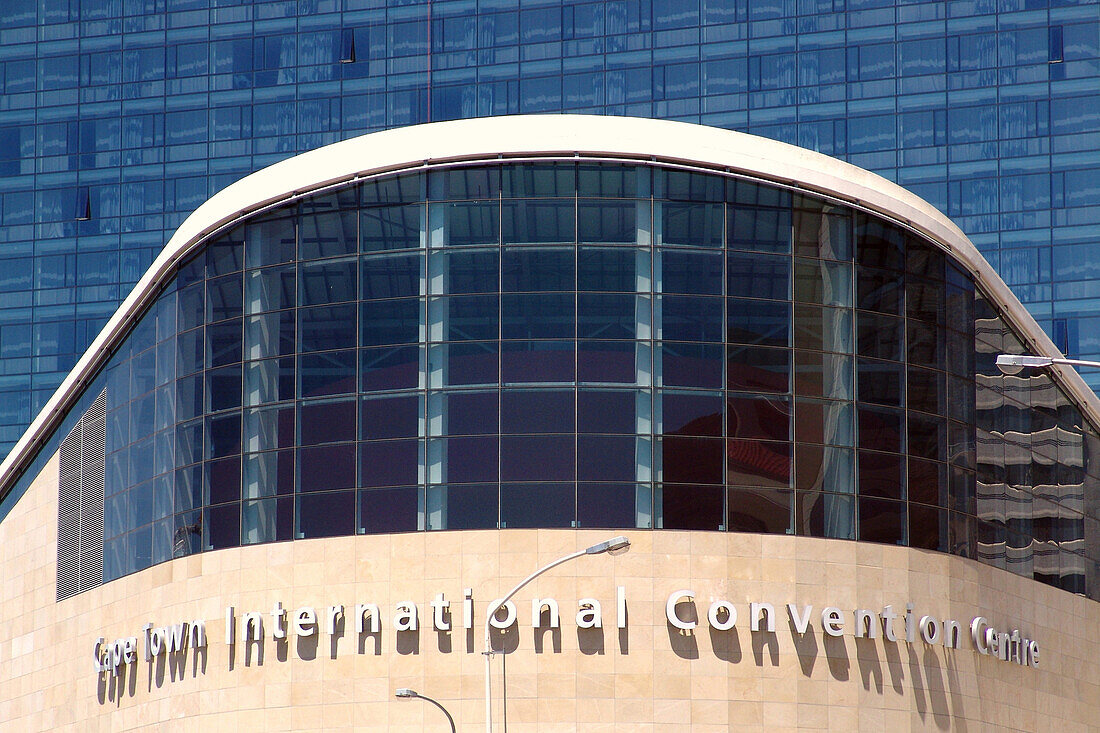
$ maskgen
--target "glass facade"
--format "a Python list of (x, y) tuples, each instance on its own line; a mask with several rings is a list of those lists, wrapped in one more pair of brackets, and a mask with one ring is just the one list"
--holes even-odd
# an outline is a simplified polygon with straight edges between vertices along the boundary
[(518, 527), (644, 528), (779, 533), (901, 544), (976, 558), (1072, 591), (1100, 596), (1100, 467), (1097, 434), (1055, 384), (1044, 377), (1004, 377), (992, 363), (996, 353), (1023, 351), (1019, 342), (967, 273), (937, 246), (878, 216), (814, 196), (717, 173), (654, 165), (549, 161), (444, 167), (381, 176), (254, 215), (215, 237), (177, 271), (87, 391), (105, 394), (104, 580), (192, 553), (247, 544), (351, 534)]
[[(493, 0), (88, 0), (61, 2), (7, 0), (0, 5), (0, 290), (0, 450), (8, 450), (184, 217), (226, 184), (289, 155), (374, 130), (428, 121), (505, 114), (565, 111), (675, 119), (752, 132), (840, 157), (899, 182), (949, 215), (963, 228), (1063, 351), (1072, 356), (1100, 359), (1097, 220), (1100, 201), (1100, 90), (1100, 4), (1067, 0), (934, 1), (844, 0), (643, 0), (504, 2)], [(473, 297), (455, 305), (457, 320), (480, 307)], [(478, 208), (468, 208), (471, 244), (478, 242)], [(888, 360), (889, 342), (862, 358)], [(503, 366), (518, 349), (500, 347)], [(538, 215), (556, 227), (552, 206)], [(871, 309), (885, 320), (909, 317)], [(669, 360), (693, 358), (673, 349)], [(517, 309), (535, 301), (516, 296)], [(404, 226), (387, 218), (378, 227)]]

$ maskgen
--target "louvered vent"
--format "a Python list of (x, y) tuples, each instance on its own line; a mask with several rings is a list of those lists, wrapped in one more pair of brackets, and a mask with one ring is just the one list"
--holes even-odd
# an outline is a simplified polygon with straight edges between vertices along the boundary
[(105, 458), (105, 393), (100, 393), (61, 445), (59, 460), (58, 562), (57, 599), (61, 600), (103, 583), (103, 541)]

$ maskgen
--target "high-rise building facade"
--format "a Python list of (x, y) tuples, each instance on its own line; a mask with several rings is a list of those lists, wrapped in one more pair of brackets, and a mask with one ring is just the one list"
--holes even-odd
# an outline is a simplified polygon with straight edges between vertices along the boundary
[(666, 118), (751, 132), (840, 157), (895, 181), (932, 203), (959, 224), (1064, 352), (1084, 358), (1100, 356), (1100, 247), (1095, 240), (1100, 198), (1100, 4), (1037, 0), (893, 2), (878, 0), (619, 0), (595, 3), (478, 1), (292, 0), (249, 3), (236, 0), (7, 0), (0, 7), (0, 445), (8, 451), (181, 221), (209, 196), (242, 176), (299, 152), (371, 131), (417, 123), (480, 116), (561, 111)]

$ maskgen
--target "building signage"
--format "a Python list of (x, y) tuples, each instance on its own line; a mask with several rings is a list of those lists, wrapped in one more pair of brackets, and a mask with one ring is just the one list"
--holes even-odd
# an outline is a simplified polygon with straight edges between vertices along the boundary
[[(817, 607), (792, 603), (778, 606), (769, 602), (753, 602), (740, 605), (721, 599), (709, 603), (700, 617), (693, 589), (679, 589), (668, 594), (664, 607), (666, 624), (681, 633), (692, 634), (703, 622), (718, 633), (735, 629), (743, 615), (751, 634), (775, 634), (778, 617), (785, 614), (794, 635), (812, 634), (816, 625), (827, 636), (840, 637), (848, 633), (858, 638), (877, 639), (881, 635), (886, 642), (922, 643), (956, 649), (968, 644), (981, 655), (1037, 669), (1040, 657), (1038, 642), (1023, 635), (1019, 629), (997, 628), (984, 616), (975, 616), (967, 622), (919, 614), (909, 602), (903, 610), (887, 604), (880, 610), (858, 608), (848, 611), (835, 606)], [(225, 608), (225, 645), (263, 644), (268, 636), (277, 641), (321, 634), (339, 636), (354, 628), (356, 635), (381, 635), (386, 625), (396, 633), (417, 632), (423, 625), (444, 633), (455, 627), (472, 630), (474, 623), (473, 589), (466, 588), (455, 612), (445, 594), (439, 592), (423, 609), (414, 601), (398, 601), (387, 614), (376, 604), (285, 607), (277, 600), (271, 609), (241, 612), (231, 606)], [(197, 620), (159, 627), (147, 622), (139, 636), (120, 637), (109, 643), (102, 637), (95, 639), (93, 655), (96, 673), (119, 675), (123, 667), (137, 662), (140, 654), (149, 663), (161, 656), (207, 647), (206, 622)], [(561, 628), (562, 609), (555, 598), (537, 596), (530, 601), (529, 625), (533, 628)], [(606, 619), (602, 603), (594, 597), (577, 600), (574, 622), (579, 629), (603, 628)], [(494, 600), (489, 607), (500, 607), (489, 625), (502, 631), (518, 624), (521, 615), (515, 603)], [(617, 629), (627, 629), (627, 601), (624, 587), (618, 586), (612, 618)]]

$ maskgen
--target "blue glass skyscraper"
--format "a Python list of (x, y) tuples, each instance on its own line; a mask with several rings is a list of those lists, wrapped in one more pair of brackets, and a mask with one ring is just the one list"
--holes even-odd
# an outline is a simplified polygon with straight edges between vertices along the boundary
[(862, 0), (613, 0), (605, 2), (463, 0), (406, 2), (393, 0), (5, 0), (0, 13), (0, 447), (5, 453), (184, 217), (217, 190), (259, 168), (305, 150), (375, 130), (421, 122), (489, 115), (566, 111), (686, 120), (764, 135), (839, 157), (896, 181), (939, 207), (963, 228), (1065, 353), (1082, 358), (1100, 358), (1100, 26), (1100, 3), (1057, 0), (965, 0), (933, 2)]

